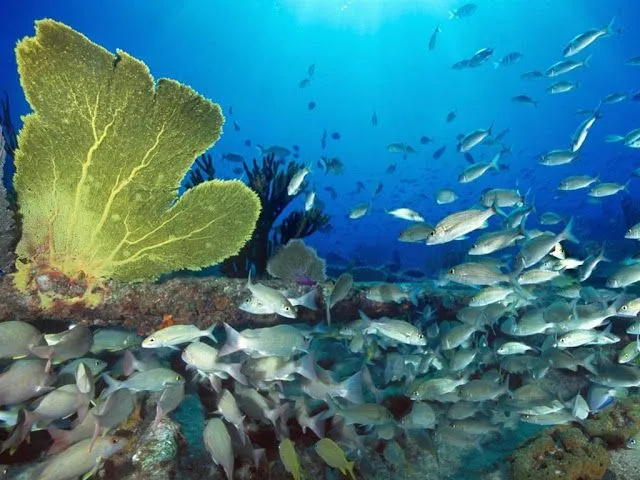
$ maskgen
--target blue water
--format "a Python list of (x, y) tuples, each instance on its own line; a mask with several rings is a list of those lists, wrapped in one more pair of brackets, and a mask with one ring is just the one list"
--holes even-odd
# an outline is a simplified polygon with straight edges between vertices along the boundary
[[(555, 189), (561, 178), (573, 174), (600, 174), (602, 181), (626, 182), (639, 160), (638, 152), (618, 144), (604, 144), (605, 134), (623, 134), (640, 125), (640, 103), (627, 101), (606, 106), (575, 163), (553, 168), (538, 165), (536, 155), (557, 148), (565, 148), (582, 118), (575, 110), (595, 107), (606, 94), (616, 91), (628, 93), (640, 89), (640, 67), (625, 66), (625, 60), (640, 54), (640, 3), (636, 0), (587, 1), (581, 0), (477, 0), (478, 10), (471, 18), (449, 20), (447, 12), (465, 2), (449, 0), (274, 0), (75, 1), (4, 1), (0, 34), (0, 90), (8, 91), (17, 128), (20, 116), (30, 111), (19, 86), (13, 49), (17, 39), (34, 34), (33, 21), (47, 16), (64, 22), (111, 51), (120, 48), (145, 61), (154, 76), (175, 78), (234, 112), (212, 152), (220, 175), (233, 178), (232, 166), (218, 159), (222, 153), (231, 151), (256, 157), (257, 149), (243, 146), (244, 139), (267, 145), (301, 146), (301, 160), (315, 166), (311, 180), (331, 217), (332, 233), (317, 233), (306, 240), (323, 254), (332, 251), (350, 259), (358, 256), (373, 264), (385, 264), (395, 249), (404, 263), (436, 271), (451, 252), (462, 254), (470, 245), (427, 246), (398, 243), (397, 236), (407, 223), (387, 215), (384, 210), (406, 206), (420, 211), (431, 224), (456, 210), (472, 207), (485, 187), (519, 188), (522, 193), (530, 189), (538, 214), (550, 210), (576, 218), (577, 235), (583, 240), (608, 241), (616, 257), (635, 253), (635, 241), (622, 239), (627, 225), (619, 205), (623, 194), (607, 198), (599, 205), (588, 204), (586, 190), (560, 195)], [(486, 175), (472, 184), (458, 185), (456, 178), (467, 162), (455, 151), (456, 135), (492, 125), (496, 132), (511, 128), (505, 140), (515, 153), (504, 161), (510, 170)], [(552, 97), (543, 90), (556, 79), (522, 81), (519, 74), (534, 69), (543, 70), (562, 58), (562, 50), (571, 38), (589, 28), (605, 26), (614, 16), (623, 33), (599, 40), (576, 58), (592, 55), (590, 66), (557, 79), (581, 82), (578, 91)], [(494, 61), (514, 50), (525, 56), (517, 65), (494, 70), (492, 61), (476, 69), (453, 71), (451, 65), (484, 47), (495, 48)], [(325, 175), (316, 166), (323, 129), (342, 134), (339, 141), (328, 140), (327, 155), (339, 157), (346, 165), (343, 176)], [(345, 217), (354, 205), (369, 201), (379, 180), (385, 187), (374, 202), (371, 214), (355, 222)], [(435, 205), (434, 193), (440, 187), (453, 187), (461, 198), (447, 206)], [(407, 158), (386, 152), (387, 143), (407, 142), (420, 152)], [(524, 93), (541, 102), (538, 108), (513, 103), (510, 98)], [(479, 147), (472, 152), (477, 160), (488, 160), (498, 147)], [(428, 38), (438, 23), (442, 29), (435, 51), (427, 51)], [(309, 87), (297, 88), (312, 63), (317, 67)], [(640, 180), (630, 181), (630, 196), (640, 199)], [(446, 143), (447, 151), (438, 161), (432, 158), (433, 151)], [(358, 179), (368, 186), (364, 193), (351, 194)], [(455, 107), (459, 117), (449, 125), (443, 119)], [(334, 186), (339, 197), (332, 201), (323, 189)], [(426, 147), (418, 143), (423, 134), (436, 139)], [(398, 163), (396, 174), (384, 174), (390, 163)], [(375, 109), (380, 123), (372, 127), (370, 118)], [(306, 106), (311, 100), (318, 104), (312, 112)], [(239, 123), (242, 131), (232, 129), (233, 119)], [(533, 217), (526, 226), (536, 227)]]

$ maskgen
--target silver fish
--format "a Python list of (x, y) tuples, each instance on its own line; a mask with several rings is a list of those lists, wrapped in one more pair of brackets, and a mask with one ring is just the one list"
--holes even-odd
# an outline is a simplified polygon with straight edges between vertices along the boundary
[(179, 344), (188, 343), (203, 337), (207, 337), (214, 341), (217, 341), (212, 333), (216, 326), (215, 324), (205, 330), (201, 330), (194, 325), (172, 325), (157, 331), (143, 340), (141, 346), (144, 348), (176, 348)]
[(36, 468), (36, 470), (32, 473), (31, 478), (39, 480), (66, 480), (80, 477), (98, 468), (104, 461), (122, 450), (127, 444), (127, 440), (123, 438), (115, 436), (108, 436), (97, 439), (94, 443), (92, 448), (90, 448), (91, 443), (90, 439), (83, 440), (73, 445), (64, 451), (54, 456)]
[(590, 29), (574, 37), (563, 50), (563, 54), (565, 57), (569, 57), (579, 53), (600, 38), (614, 33), (613, 26), (615, 20), (615, 16), (609, 23), (608, 25), (598, 29)]
[(232, 479), (234, 470), (234, 454), (230, 437), (226, 427), (223, 421), (217, 418), (211, 418), (206, 423), (203, 434), (204, 443), (213, 460), (216, 465), (222, 466), (228, 479)]
[(497, 213), (496, 208), (492, 207), (485, 210), (475, 209), (471, 209), (457, 212), (446, 217), (437, 224), (427, 240), (428, 245), (447, 243), (474, 231), (482, 227), (488, 219)]

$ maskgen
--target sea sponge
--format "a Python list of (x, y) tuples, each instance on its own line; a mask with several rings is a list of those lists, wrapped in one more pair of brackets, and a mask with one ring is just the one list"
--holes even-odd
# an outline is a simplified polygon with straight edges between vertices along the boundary
[[(34, 112), (25, 117), (15, 157), (16, 168), (15, 185), (23, 218), (23, 235), (17, 247), (15, 285), (24, 292), (37, 291), (44, 303), (53, 299), (95, 301), (94, 291), (108, 278), (127, 282), (156, 278), (163, 273), (183, 269), (197, 270), (219, 262), (237, 253), (252, 235), (261, 207), (257, 195), (240, 181), (205, 181), (179, 198), (177, 192), (182, 180), (195, 158), (211, 146), (220, 136), (224, 119), (219, 106), (199, 95), (189, 87), (168, 79), (154, 80), (145, 64), (120, 50), (114, 55), (62, 23), (47, 19), (36, 22), (36, 36), (23, 38), (16, 47), (18, 70), (25, 95)], [(61, 277), (74, 287), (65, 292), (39, 289), (37, 279), (47, 276)]]

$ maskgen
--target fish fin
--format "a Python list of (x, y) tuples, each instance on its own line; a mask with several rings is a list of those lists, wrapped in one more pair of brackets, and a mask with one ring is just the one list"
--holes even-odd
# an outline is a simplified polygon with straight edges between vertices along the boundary
[(594, 360), (595, 362), (597, 356), (597, 352), (595, 352), (585, 358), (582, 362), (582, 366), (588, 371), (594, 375), (597, 375), (597, 369), (595, 365), (594, 364)]
[(215, 323), (206, 329), (206, 337), (211, 339), (214, 343), (218, 343), (218, 341), (215, 336), (214, 333), (215, 330), (217, 326), (217, 323)]
[(331, 326), (331, 312), (330, 314), (331, 307), (329, 302), (325, 299), (325, 309), (327, 321), (327, 325), (330, 326)]
[(605, 249), (606, 241), (603, 241), (603, 242), (600, 253), (599, 252), (600, 261), (609, 262), (611, 262), (611, 260), (605, 256)]
[(225, 372), (235, 380), (243, 385), (249, 385), (249, 382), (241, 371), (243, 363), (235, 363), (231, 364), (225, 365)]
[(316, 359), (314, 354), (311, 352), (302, 358), (294, 371), (296, 373), (312, 381), (317, 381), (318, 377), (315, 368), (315, 363)]
[(355, 404), (363, 404), (364, 402), (363, 394), (362, 389), (362, 384), (363, 372), (359, 371), (353, 375), (342, 382), (341, 383), (341, 389), (343, 393), (341, 397)]
[(227, 323), (225, 321), (224, 326), (226, 334), (226, 341), (219, 351), (219, 356), (222, 357), (233, 353), (241, 350), (240, 341), (240, 333), (237, 331)]
[(37, 346), (32, 346), (30, 349), (31, 353), (37, 357), (42, 359), (46, 359), (48, 361), (47, 365), (48, 365), (47, 371), (49, 371), (51, 366), (51, 359), (54, 354), (54, 347), (46, 345), (39, 345)]
[(130, 350), (126, 350), (123, 357), (123, 372), (125, 376), (129, 376), (135, 372), (136, 368), (137, 360), (134, 355)]
[(325, 425), (324, 410), (314, 416), (309, 418), (309, 423), (308, 428), (319, 438), (324, 438), (325, 434)]
[(279, 418), (283, 415), (288, 408), (290, 404), (284, 403), (279, 406), (271, 410), (264, 412), (265, 416), (272, 424), (276, 429), (276, 423)]
[(293, 299), (290, 299), (290, 303), (294, 306), (301, 306), (310, 310), (315, 311), (318, 309), (317, 304), (315, 300), (316, 295), (316, 291), (317, 290), (313, 289), (301, 296)]
[(219, 394), (221, 390), (221, 379), (215, 375), (210, 373), (207, 377), (210, 383), (212, 388), (215, 392)]
[(496, 155), (491, 161), (491, 166), (494, 170), (499, 171), (500, 171), (500, 164), (498, 163), (501, 157), (502, 156)]
[(540, 348), (541, 352), (543, 353), (553, 348), (554, 348), (557, 343), (557, 332), (553, 334), (555, 335), (548, 335), (543, 342)]
[(102, 392), (101, 397), (106, 398), (114, 392), (121, 388), (121, 382), (112, 378), (111, 376), (106, 373), (103, 373), (102, 376), (103, 379), (107, 385), (107, 388)]
[(614, 30), (613, 26), (616, 19), (616, 17), (614, 16), (605, 28), (605, 35), (611, 35), (617, 33), (618, 33), (621, 31), (620, 29), (616, 30)]
[(40, 418), (38, 414), (34, 411), (24, 410), (24, 415), (21, 417), (16, 425), (16, 432), (19, 432), (18, 440), (13, 446), (14, 448), (20, 445), (28, 436), (34, 424), (36, 424)]
[(579, 244), (580, 243), (578, 239), (576, 238), (572, 232), (574, 217), (571, 217), (565, 228), (561, 233), (562, 238), (563, 238), (573, 243)]
[(52, 426), (47, 429), (48, 433), (54, 441), (53, 443), (47, 451), (47, 455), (52, 455), (60, 452), (66, 449), (70, 445), (69, 441), (70, 431), (57, 428)]

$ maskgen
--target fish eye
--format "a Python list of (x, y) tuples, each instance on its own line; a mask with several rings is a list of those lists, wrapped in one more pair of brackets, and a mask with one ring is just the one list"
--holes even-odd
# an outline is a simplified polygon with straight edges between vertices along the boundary
[(292, 309), (288, 306), (285, 306), (284, 309), (285, 311), (289, 311)]
[(119, 443), (119, 439), (117, 437), (114, 437), (111, 439), (111, 443), (115, 445)]
[(177, 375), (173, 378), (177, 381), (180, 381), (181, 380), (181, 376), (179, 375)]
[(627, 310), (628, 308), (628, 306), (627, 305), (623, 305), (621, 308), (621, 310)]
[(429, 234), (429, 236), (434, 236), (435, 234), (435, 230), (432, 230)]
[(633, 438), (629, 440), (629, 444), (631, 445), (635, 445), (636, 444), (636, 440)]
[(152, 343), (156, 341), (155, 337), (149, 337), (148, 340), (149, 343)]
[(448, 273), (452, 275), (455, 274), (455, 269), (453, 268), (451, 268)]

